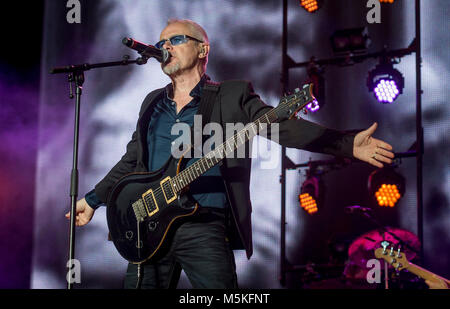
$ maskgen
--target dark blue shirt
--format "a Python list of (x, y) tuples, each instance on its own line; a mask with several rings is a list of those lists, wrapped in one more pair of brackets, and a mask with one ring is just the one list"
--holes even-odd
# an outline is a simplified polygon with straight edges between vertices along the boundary
[[(149, 123), (147, 135), (148, 156), (148, 167), (149, 171), (155, 171), (162, 167), (171, 155), (172, 145), (175, 145), (175, 140), (180, 137), (183, 132), (177, 130), (171, 135), (172, 126), (178, 123), (182, 124), (186, 124), (184, 131), (190, 132), (190, 128), (194, 123), (194, 116), (197, 112), (200, 102), (201, 95), (206, 76), (204, 75), (200, 81), (189, 94), (193, 99), (176, 114), (176, 104), (170, 97), (172, 90), (172, 84), (168, 85), (162, 98), (155, 105)], [(228, 206), (224, 183), (221, 174), (219, 166), (217, 164), (189, 185), (189, 192), (197, 202), (202, 206), (224, 208)], [(86, 200), (91, 207), (97, 208), (100, 202), (93, 191), (86, 194)], [(200, 158), (191, 158), (187, 163), (188, 167)]]

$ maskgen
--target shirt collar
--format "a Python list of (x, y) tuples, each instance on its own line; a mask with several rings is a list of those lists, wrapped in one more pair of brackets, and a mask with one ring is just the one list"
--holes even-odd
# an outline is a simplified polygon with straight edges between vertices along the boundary
[[(197, 85), (190, 91), (190, 96), (194, 98), (200, 98), (204, 85), (207, 80), (210, 80), (210, 78), (205, 72), (201, 78)], [(170, 100), (171, 100), (170, 96), (173, 96), (173, 87), (172, 83), (169, 83), (165, 88), (166, 98)]]

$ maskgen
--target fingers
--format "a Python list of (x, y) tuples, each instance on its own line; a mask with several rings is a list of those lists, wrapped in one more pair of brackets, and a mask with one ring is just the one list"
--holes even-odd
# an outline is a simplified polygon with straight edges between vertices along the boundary
[[(392, 146), (382, 141), (378, 140), (376, 141), (377, 145), (375, 150), (375, 154), (371, 157), (373, 161), (382, 162), (389, 164), (390, 164), (394, 161), (392, 159), (396, 158), (395, 157), (394, 153), (389, 150), (392, 150)], [(380, 164), (376, 164), (375, 166), (380, 167)], [(383, 166), (381, 163), (381, 167)]]
[(379, 161), (390, 164), (393, 162), (392, 157), (393, 159), (393, 154), (391, 154), (388, 152), (387, 151), (385, 155), (380, 152), (382, 151), (377, 151), (376, 154), (373, 155), (372, 158), (373, 159), (377, 161)]
[[(82, 219), (84, 218), (82, 218), (77, 214), (75, 217), (75, 225), (78, 226), (82, 226), (86, 224), (85, 220)], [(65, 216), (69, 221), (70, 219), (70, 212), (69, 212), (65, 214)]]
[(376, 155), (381, 155), (388, 158), (393, 159), (395, 158), (394, 153), (393, 153), (389, 151), (387, 151), (381, 148), (377, 148), (377, 150), (375, 152)]
[(373, 165), (379, 168), (383, 168), (384, 165), (380, 162), (372, 157), (368, 162)]
[(389, 144), (380, 140), (378, 140), (377, 146), (378, 148), (382, 148), (391, 151), (389, 150), (393, 150), (393, 147)]
[(374, 155), (373, 159), (379, 162), (383, 162), (389, 164), (393, 163), (392, 162), (392, 159), (385, 157), (379, 154), (375, 155)]
[(374, 155), (369, 159), (369, 163), (377, 167), (381, 168), (385, 165), (382, 164), (382, 162), (389, 164), (391, 164), (393, 162), (394, 154), (391, 152), (378, 148)]

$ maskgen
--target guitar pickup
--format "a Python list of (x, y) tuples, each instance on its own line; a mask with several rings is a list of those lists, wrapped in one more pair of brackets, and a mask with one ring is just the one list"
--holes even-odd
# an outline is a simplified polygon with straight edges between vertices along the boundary
[(153, 215), (159, 211), (159, 208), (154, 195), (153, 189), (151, 189), (142, 194), (143, 205), (144, 204), (146, 212), (149, 217)]
[(175, 200), (177, 197), (173, 189), (173, 187), (172, 182), (170, 177), (167, 177), (161, 181), (160, 184), (161, 188), (165, 198), (167, 204), (168, 204)]

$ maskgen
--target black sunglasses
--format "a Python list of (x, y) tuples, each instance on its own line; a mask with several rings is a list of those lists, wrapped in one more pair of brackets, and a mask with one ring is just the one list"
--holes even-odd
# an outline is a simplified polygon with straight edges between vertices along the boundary
[(162, 49), (166, 41), (169, 41), (173, 46), (185, 43), (190, 39), (203, 43), (204, 42), (196, 38), (192, 37), (188, 35), (175, 35), (171, 37), (172, 38), (162, 40), (156, 43), (155, 46), (156, 48), (161, 49)]

